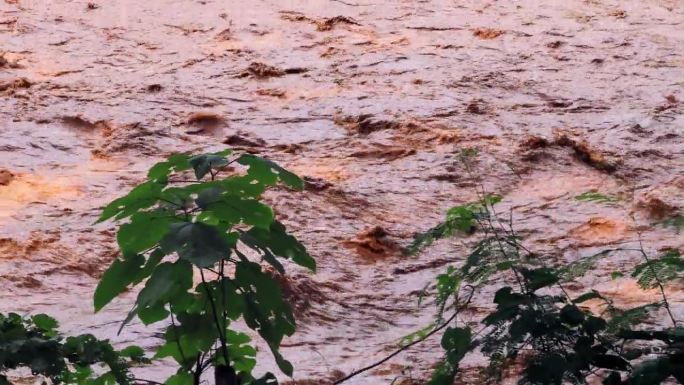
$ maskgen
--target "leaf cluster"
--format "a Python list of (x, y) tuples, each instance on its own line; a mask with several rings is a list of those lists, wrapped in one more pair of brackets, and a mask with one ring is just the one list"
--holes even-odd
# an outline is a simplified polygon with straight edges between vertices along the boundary
[[(117, 240), (121, 253), (104, 274), (95, 292), (94, 301), (95, 311), (99, 310), (125, 291), (143, 283), (134, 305), (121, 327), (136, 317), (146, 324), (171, 320), (164, 333), (164, 343), (157, 350), (155, 358), (172, 357), (181, 367), (166, 383), (176, 385), (197, 383), (203, 371), (213, 365), (216, 375), (230, 377), (234, 384), (272, 382), (273, 375), (256, 380), (251, 374), (256, 362), (256, 351), (247, 335), (232, 328), (230, 324), (241, 319), (265, 340), (283, 372), (292, 376), (293, 367), (279, 352), (281, 341), (295, 332), (295, 319), (273, 274), (285, 274), (284, 259), (308, 269), (315, 270), (315, 262), (300, 242), (288, 233), (284, 225), (275, 219), (274, 210), (261, 200), (262, 194), (279, 183), (294, 190), (302, 190), (303, 184), (299, 178), (270, 160), (248, 154), (235, 154), (228, 150), (221, 152), (201, 155), (177, 154), (151, 167), (147, 180), (105, 207), (98, 222), (113, 219), (122, 223), (117, 231)], [(265, 270), (261, 263), (270, 266), (275, 273)]]
[[(684, 384), (684, 331), (673, 318), (674, 329), (638, 330), (656, 309), (671, 308), (663, 291), (661, 301), (645, 304), (629, 309), (620, 309), (614, 306), (612, 300), (593, 290), (573, 298), (563, 285), (590, 272), (599, 260), (615, 250), (605, 250), (565, 265), (549, 266), (540, 257), (523, 246), (511, 223), (501, 223), (491, 212), (491, 206), (483, 200), (482, 204), (457, 206), (463, 220), (450, 225), (448, 220), (416, 238), (414, 245), (421, 249), (435, 239), (447, 237), (457, 232), (471, 233), (475, 225), (485, 235), (472, 246), (471, 251), (459, 266), (449, 266), (445, 272), (437, 276), (433, 296), (437, 311), (434, 323), (401, 342), (411, 341), (433, 329), (445, 318), (445, 312), (457, 312), (463, 286), (468, 286), (478, 290), (494, 285), (498, 287), (492, 299), (495, 308), (481, 320), (482, 331), (472, 336), (468, 327), (449, 329), (458, 331), (443, 335), (444, 358), (434, 370), (430, 385), (451, 385), (457, 375), (460, 362), (467, 354), (478, 352), (488, 357), (489, 364), (482, 381), (494, 384), (501, 383), (504, 370), (511, 365), (522, 365), (523, 369), (518, 379), (518, 384), (586, 384), (591, 376), (607, 385), (628, 384), (659, 384), (671, 377)], [(632, 276), (643, 289), (656, 288), (681, 277), (684, 261), (678, 252), (670, 251), (655, 259), (649, 259), (643, 250), (644, 262), (635, 267)], [(580, 195), (577, 199), (611, 204), (615, 199), (592, 192)], [(598, 301), (603, 311), (596, 315), (581, 305), (592, 300)]]
[(0, 384), (11, 384), (6, 376), (8, 371), (20, 368), (28, 368), (33, 375), (48, 379), (54, 384), (103, 385), (111, 385), (118, 384), (125, 385), (133, 383), (133, 378), (128, 369), (131, 363), (141, 363), (150, 361), (144, 356), (143, 350), (136, 346), (130, 346), (120, 351), (115, 350), (108, 340), (100, 340), (89, 334), (78, 335), (65, 338), (57, 331), (58, 324), (56, 320), (44, 314), (38, 314), (31, 317), (23, 317), (15, 313), (0, 314)]

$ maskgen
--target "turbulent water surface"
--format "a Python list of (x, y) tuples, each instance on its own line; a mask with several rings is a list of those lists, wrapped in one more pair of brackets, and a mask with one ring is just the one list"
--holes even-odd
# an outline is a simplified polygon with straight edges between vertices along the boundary
[[(135, 298), (131, 292), (95, 316), (90, 299), (97, 279), (116, 254), (112, 223), (93, 225), (101, 206), (141, 181), (149, 165), (174, 152), (236, 148), (270, 157), (306, 178), (308, 190), (297, 195), (280, 190), (267, 196), (279, 216), (319, 260), (315, 276), (292, 267), (287, 289), (298, 314), (299, 332), (284, 342), (283, 354), (295, 364), (295, 383), (316, 383), (359, 367), (392, 351), (398, 338), (429, 323), (432, 309), (416, 305), (420, 291), (448, 264), (462, 260), (469, 237), (438, 243), (420, 256), (408, 257), (401, 252), (415, 233), (436, 224), (449, 206), (475, 199), (477, 184), (503, 196), (501, 212), (512, 212), (516, 226), (529, 248), (552, 253), (560, 264), (613, 245), (635, 245), (640, 233), (648, 252), (684, 247), (684, 236), (668, 225), (684, 208), (684, 10), (680, 1), (653, 0), (517, 1), (310, 0), (306, 1), (132, 1), (2, 0), (0, 4), (0, 167), (0, 311), (55, 313), (65, 332), (89, 331), (122, 344), (135, 342), (151, 350), (159, 343), (158, 329), (133, 325), (116, 337), (117, 325)], [(349, 383), (364, 384), (389, 383), (398, 376), (420, 378), (440, 356), (436, 337)], [(615, 252), (573, 288), (578, 291), (591, 284), (628, 304), (651, 300), (653, 293), (639, 291), (629, 278), (610, 281), (610, 273), (634, 263), (639, 255)], [(468, 147), (477, 147), (481, 153), (472, 178), (454, 154)], [(592, 189), (621, 198), (613, 205), (577, 201), (574, 197)], [(164, 362), (136, 373), (159, 381), (175, 369)], [(476, 299), (473, 311), (458, 320), (473, 321), (487, 301)], [(274, 369), (268, 352), (262, 352), (262, 370)], [(671, 293), (674, 304), (684, 301), (681, 293)]]

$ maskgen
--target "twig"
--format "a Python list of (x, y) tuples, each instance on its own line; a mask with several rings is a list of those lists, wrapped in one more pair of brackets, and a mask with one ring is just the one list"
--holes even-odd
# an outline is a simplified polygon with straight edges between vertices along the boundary
[(228, 357), (226, 341), (226, 338), (222, 330), (222, 325), (219, 319), (219, 315), (212, 295), (204, 276), (203, 269), (199, 268), (200, 276), (206, 293), (209, 300), (217, 330), (218, 332), (221, 345), (221, 349), (226, 363), (230, 362)]
[(138, 378), (133, 378), (133, 381), (136, 382), (142, 382), (147, 384), (158, 385), (164, 385), (163, 383), (151, 380)]
[(662, 296), (664, 305), (669, 316), (675, 328), (678, 326), (677, 321), (672, 313), (669, 302), (665, 293), (663, 284), (655, 270), (652, 264), (650, 259), (644, 249), (641, 238), (641, 234), (639, 232), (639, 241), (640, 251), (644, 259), (648, 265), (650, 270), (654, 277), (658, 286)]
[(341, 0), (330, 0), (333, 1), (338, 2), (344, 4), (344, 5), (353, 6), (368, 6), (373, 4), (357, 4), (351, 3)]
[(449, 319), (448, 319), (438, 327), (428, 333), (420, 339), (401, 347), (389, 355), (382, 359), (361, 369), (355, 371), (343, 378), (333, 383), (333, 385), (338, 385), (362, 373), (372, 369), (386, 362), (395, 356), (408, 349), (424, 341), (450, 324), (456, 317), (461, 309), (465, 308), (470, 303), (475, 291), (472, 287), (471, 292), (463, 305), (457, 308)]

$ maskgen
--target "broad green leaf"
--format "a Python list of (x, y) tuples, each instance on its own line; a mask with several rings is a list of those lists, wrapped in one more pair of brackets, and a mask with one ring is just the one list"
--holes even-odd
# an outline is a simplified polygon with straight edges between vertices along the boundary
[(171, 224), (178, 221), (178, 219), (164, 216), (160, 217), (156, 214), (143, 212), (132, 214), (130, 223), (121, 225), (117, 234), (117, 241), (121, 250), (124, 255), (130, 255), (144, 251), (153, 247), (169, 232)]
[(452, 369), (451, 366), (444, 362), (440, 362), (435, 368), (427, 385), (453, 385), (455, 376), (455, 374)]
[(215, 217), (225, 222), (232, 224), (237, 224), (242, 221), (246, 224), (260, 227), (268, 229), (274, 219), (274, 214), (270, 207), (254, 199), (245, 199), (236, 195), (229, 195), (225, 194), (224, 190), (219, 188), (213, 188), (201, 191), (195, 203), (205, 211), (211, 211)]
[(527, 281), (527, 286), (529, 290), (533, 292), (542, 288), (550, 286), (557, 283), (560, 279), (557, 273), (551, 268), (544, 267), (530, 270), (526, 269), (522, 269), (521, 272)]
[(571, 325), (578, 325), (584, 321), (585, 316), (583, 312), (576, 306), (571, 304), (568, 304), (561, 309), (560, 314), (560, 318), (562, 321)]
[[(208, 313), (212, 312), (215, 306), (219, 314), (225, 314), (230, 320), (237, 320), (243, 313), (245, 309), (245, 300), (239, 291), (234, 281), (229, 278), (225, 277), (221, 280), (215, 280), (201, 283), (196, 286), (195, 291), (198, 295), (198, 300), (193, 302), (187, 311), (191, 313)], [(209, 298), (215, 299), (213, 305)], [(209, 295), (207, 294), (208, 289)]]
[(124, 291), (129, 285), (133, 285), (138, 283), (150, 276), (165, 254), (159, 249), (155, 249), (149, 256), (146, 262), (144, 256), (137, 254), (122, 258), (124, 259), (117, 258), (104, 273), (96, 288), (94, 296), (94, 304), (96, 312), (100, 310), (112, 300)]
[[(136, 308), (136, 313), (138, 317), (143, 324), (147, 325), (164, 320), (168, 317), (170, 313), (166, 307), (163, 303), (155, 303), (155, 304), (143, 307)], [(123, 321), (125, 322), (121, 325), (121, 329), (127, 322)]]
[(167, 161), (160, 162), (151, 167), (148, 173), (148, 180), (166, 180), (167, 178), (172, 172), (183, 171), (191, 168), (192, 166), (189, 161), (191, 156), (184, 154), (175, 154), (170, 156)]
[(201, 223), (182, 222), (171, 224), (169, 233), (160, 241), (161, 248), (167, 253), (177, 252), (180, 258), (188, 261), (201, 268), (212, 266), (213, 264), (222, 259), (230, 257), (230, 250), (235, 246), (236, 238), (225, 233), (219, 232), (216, 227)]
[(219, 168), (224, 166), (228, 164), (226, 156), (230, 154), (230, 150), (227, 150), (219, 153), (209, 154), (205, 154), (194, 156), (189, 159), (189, 164), (193, 167), (197, 180), (201, 180), (206, 174), (210, 172), (212, 168)]
[(442, 337), (441, 344), (446, 353), (447, 358), (452, 366), (457, 366), (459, 363), (470, 349), (471, 337), (471, 332), (470, 328), (456, 328), (448, 327)]
[(495, 293), (494, 301), (497, 305), (497, 310), (485, 317), (482, 322), (487, 325), (493, 325), (499, 322), (512, 320), (521, 312), (521, 306), (529, 304), (530, 298), (522, 294), (513, 292), (511, 287), (503, 287)]
[(145, 259), (142, 255), (136, 254), (121, 259), (117, 258), (104, 273), (95, 290), (94, 297), (94, 306), (96, 312), (100, 310), (107, 304), (125, 290), (126, 288), (138, 275), (142, 269)]
[(228, 347), (229, 357), (231, 361), (230, 364), (236, 372), (241, 373), (239, 372), (250, 374), (256, 364), (256, 356), (257, 352), (255, 348), (250, 345), (251, 339), (249, 336), (243, 333), (230, 330), (226, 330), (226, 340)]
[(132, 383), (132, 378), (128, 371), (128, 367), (124, 359), (114, 349), (111, 345), (108, 340), (99, 340), (92, 335), (87, 334), (72, 337), (68, 337), (65, 342), (63, 348), (64, 355), (68, 358), (69, 362), (78, 366), (86, 366), (101, 362), (105, 364), (109, 367), (110, 371), (105, 373), (98, 377), (87, 381), (100, 384), (128, 384)]
[(55, 330), (58, 326), (58, 322), (53, 318), (45, 314), (36, 314), (31, 318), (36, 327), (40, 328), (44, 332), (50, 335), (56, 335)]
[(265, 253), (270, 252), (274, 255), (287, 259), (291, 259), (296, 263), (315, 272), (316, 266), (315, 261), (308, 253), (303, 245), (297, 241), (297, 239), (287, 233), (284, 225), (277, 221), (274, 221), (268, 230), (255, 227), (246, 232), (242, 233), (240, 240), (249, 247)]
[(213, 186), (202, 190), (198, 192), (195, 202), (198, 206), (204, 210), (210, 205), (218, 202), (222, 200), (225, 193), (225, 190), (220, 186)]
[(246, 307), (244, 313), (244, 320), (250, 328), (257, 331), (268, 344), (280, 369), (286, 374), (291, 376), (293, 368), (291, 364), (282, 357), (278, 351), (281, 342), (284, 336), (292, 335), (295, 330), (295, 323), (293, 314), (287, 303), (283, 300), (282, 293), (278, 284), (273, 278), (262, 272), (259, 264), (244, 261), (237, 263), (235, 275), (235, 282), (243, 294), (246, 302)]
[(181, 365), (188, 365), (187, 359), (192, 360), (199, 353), (208, 353), (219, 337), (218, 328), (214, 321), (213, 313), (195, 314), (182, 313), (176, 315), (176, 323), (167, 327), (165, 334), (165, 344), (159, 348), (155, 356), (156, 358), (172, 357)]
[(246, 174), (255, 180), (265, 185), (274, 185), (279, 180), (289, 187), (298, 190), (303, 190), (304, 186), (303, 182), (299, 177), (283, 168), (272, 161), (249, 154), (245, 154), (238, 158), (238, 163), (249, 167)]
[(265, 191), (267, 186), (262, 183), (254, 183), (254, 179), (247, 175), (236, 175), (217, 182), (225, 191), (232, 195), (256, 198), (260, 197)]
[(95, 379), (87, 381), (87, 385), (117, 385), (122, 383), (124, 382), (119, 382), (115, 376), (110, 372), (104, 374), (100, 376)]
[(586, 332), (591, 335), (594, 335), (603, 330), (607, 328), (607, 321), (602, 318), (590, 315), (586, 319), (583, 325)]
[[(81, 384), (86, 383), (86, 380), (93, 374), (93, 370), (89, 366), (85, 366), (75, 365), (74, 369), (76, 370), (70, 375), (73, 377), (69, 377), (74, 379), (76, 383)], [(67, 382), (69, 381), (68, 379)]]
[(441, 343), (442, 347), (445, 351), (445, 358), (437, 367), (434, 371), (428, 385), (449, 385), (453, 384), (454, 379), (457, 373), (460, 362), (470, 350), (471, 340), (471, 332), (469, 328), (456, 328), (448, 327), (442, 337)]
[(140, 292), (136, 300), (137, 310), (139, 316), (143, 322), (150, 323), (163, 318), (168, 314), (164, 309), (164, 305), (181, 300), (187, 295), (187, 291), (192, 287), (192, 266), (187, 261), (179, 260), (174, 263), (166, 262), (159, 265), (146, 283), (144, 288)]
[(133, 361), (138, 362), (146, 362), (144, 350), (140, 347), (135, 345), (130, 345), (120, 351), (119, 354), (123, 357), (129, 358)]
[(644, 362), (637, 366), (628, 378), (630, 385), (648, 385), (661, 384), (664, 380), (670, 376), (669, 365), (668, 358), (656, 358)]
[(193, 198), (192, 200), (192, 195), (198, 191), (203, 184), (193, 184), (182, 187), (170, 187), (163, 190), (160, 196), (161, 204), (165, 204), (171, 207), (171, 208), (180, 210), (192, 208)]
[(116, 219), (122, 219), (135, 213), (142, 209), (148, 208), (157, 202), (165, 183), (158, 183), (154, 181), (148, 181), (137, 186), (133, 189), (125, 196), (114, 200), (105, 207), (100, 217), (96, 223), (99, 223), (116, 216)]
[(131, 284), (137, 284), (141, 282), (152, 274), (154, 270), (164, 257), (165, 253), (159, 248), (155, 249), (148, 255), (147, 260), (142, 268), (137, 275), (133, 277)]

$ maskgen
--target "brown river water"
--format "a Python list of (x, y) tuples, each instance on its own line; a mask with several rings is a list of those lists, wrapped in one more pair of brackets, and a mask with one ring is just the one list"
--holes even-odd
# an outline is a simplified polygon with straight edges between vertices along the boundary
[[(503, 196), (502, 211), (513, 213), (516, 226), (530, 248), (556, 254), (557, 262), (570, 261), (607, 247), (636, 245), (640, 233), (650, 254), (666, 248), (684, 248), (684, 235), (662, 223), (684, 214), (684, 3), (677, 0), (422, 1), (338, 0), (279, 1), (163, 0), (135, 1), (1, 0), (0, 5), (0, 169), (0, 311), (54, 313), (67, 333), (90, 332), (120, 344), (137, 343), (151, 350), (159, 343), (159, 328), (132, 325), (117, 337), (118, 324), (135, 300), (132, 292), (93, 315), (91, 296), (98, 278), (116, 254), (113, 223), (92, 225), (102, 206), (142, 180), (149, 165), (174, 152), (237, 148), (267, 156), (307, 178), (307, 191), (296, 195), (279, 190), (267, 196), (277, 213), (319, 261), (316, 275), (292, 267), (287, 288), (298, 315), (298, 332), (284, 343), (283, 353), (295, 366), (294, 383), (318, 383), (376, 360), (394, 349), (399, 338), (429, 323), (433, 312), (429, 305), (417, 306), (419, 291), (449, 264), (462, 260), (469, 237), (439, 242), (418, 257), (401, 254), (415, 233), (435, 225), (450, 206), (475, 199), (477, 183)], [(435, 337), (348, 383), (371, 384), (407, 383), (406, 378), (421, 379), (441, 354)], [(637, 262), (638, 254), (614, 253), (572, 288), (578, 292), (591, 285), (616, 297), (620, 304), (652, 302), (655, 293), (640, 291), (629, 277), (612, 281), (609, 274)], [(475, 179), (469, 177), (454, 155), (467, 146), (480, 149)], [(162, 362), (135, 371), (139, 376), (160, 381), (174, 370), (171, 363)], [(621, 198), (613, 205), (576, 201), (575, 196), (592, 189)], [(676, 313), (684, 319), (684, 294), (671, 290)], [(458, 320), (471, 322), (488, 299), (475, 299), (475, 309)], [(260, 350), (260, 370), (274, 370), (268, 351)], [(464, 365), (477, 368), (477, 358)]]

